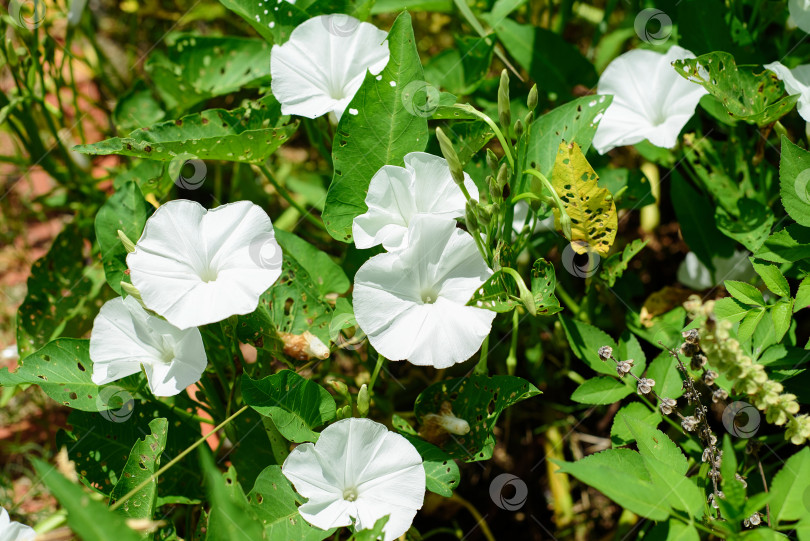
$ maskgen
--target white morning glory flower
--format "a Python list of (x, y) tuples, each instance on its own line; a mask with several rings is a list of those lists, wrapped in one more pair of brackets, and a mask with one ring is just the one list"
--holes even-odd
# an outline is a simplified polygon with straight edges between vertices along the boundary
[[(384, 165), (372, 177), (365, 202), (370, 210), (354, 218), (352, 230), (354, 241), (358, 248), (368, 248), (381, 244), (388, 251), (400, 249), (408, 244), (407, 231), (413, 217), (422, 214), (428, 214), (452, 220), (465, 214), (466, 197), (453, 180), (447, 163), (444, 158), (421, 152), (411, 152), (404, 157), (405, 167)], [(465, 186), (472, 198), (478, 199), (478, 189), (470, 177), (464, 172)]]
[(362, 265), (356, 274), (353, 297), (355, 318), (375, 349), (390, 360), (407, 360), (414, 364), (445, 368), (469, 359), (479, 348), (491, 329), (495, 312), (467, 305), (474, 292), (493, 274), (478, 251), (471, 235), (457, 228), (455, 221), (429, 216), (423, 216), (413, 221), (408, 232), (409, 244), (404, 249), (375, 256)]
[(623, 54), (612, 61), (601, 75), (598, 85), (597, 93), (613, 95), (613, 100), (600, 122), (593, 140), (594, 146), (601, 155), (615, 147), (636, 144), (646, 139), (658, 147), (671, 148), (676, 145), (680, 131), (692, 116), (701, 97), (708, 93), (703, 87), (684, 78), (678, 74), (672, 64), (676, 60), (695, 57), (693, 53), (678, 46), (673, 46), (664, 54), (648, 50), (635, 49)]
[(0, 541), (33, 541), (37, 535), (34, 529), (20, 523), (11, 521), (8, 513), (5, 508), (0, 507)]
[(260, 207), (248, 201), (239, 201), (208, 210), (192, 200), (175, 200), (162, 205), (149, 219), (133, 253), (126, 256), (132, 283), (139, 291), (145, 306), (181, 329), (217, 322), (236, 314), (249, 314), (256, 310), (260, 296), (277, 280), (281, 272), (282, 251), (275, 238), (271, 220)]
[(788, 0), (788, 8), (790, 16), (790, 21), (806, 33), (810, 33), (810, 0)]
[(381, 72), (388, 62), (389, 56), (387, 33), (370, 24), (342, 14), (314, 16), (294, 29), (288, 41), (282, 45), (274, 45), (271, 52), (271, 85), (273, 94), (282, 105), (282, 113), (312, 118), (333, 112), (338, 121), (360, 87), (368, 71), (375, 75)]
[(799, 114), (806, 122), (810, 122), (810, 64), (801, 65), (791, 70), (779, 62), (773, 62), (764, 66), (768, 70), (775, 72), (779, 79), (783, 81), (786, 90), (789, 95), (800, 95), (797, 105), (797, 109)]
[(725, 280), (734, 280), (747, 281), (756, 275), (748, 257), (749, 253), (737, 250), (730, 258), (712, 257), (712, 263), (715, 268), (714, 273), (698, 259), (694, 252), (687, 253), (685, 260), (680, 264), (677, 274), (678, 282), (694, 290), (699, 291), (711, 288), (721, 284)]
[(317, 442), (298, 445), (284, 461), (282, 472), (300, 494), (309, 500), (298, 508), (301, 515), (308, 523), (325, 530), (354, 523), (356, 531), (372, 528), (377, 520), (385, 516), (390, 516), (384, 528), (384, 541), (393, 541), (408, 530), (418, 509), (422, 507), (426, 485), (425, 472), (421, 456), (414, 446), (400, 435), (389, 431), (384, 425), (365, 418), (349, 418), (334, 423), (323, 430)]
[(90, 342), (90, 357), (93, 363), (92, 381), (99, 385), (112, 382), (136, 373), (143, 367), (152, 393), (157, 397), (174, 396), (199, 380), (207, 365), (207, 360), (200, 331), (196, 328), (181, 330), (164, 320), (148, 313), (132, 296), (124, 298), (118, 297), (105, 303), (94, 321)]

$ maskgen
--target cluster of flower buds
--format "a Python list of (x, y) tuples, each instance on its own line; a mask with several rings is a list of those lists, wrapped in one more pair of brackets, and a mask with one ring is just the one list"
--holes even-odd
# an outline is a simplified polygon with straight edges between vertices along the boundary
[[(698, 331), (700, 352), (692, 354), (691, 365), (694, 370), (704, 369), (707, 355), (711, 360), (713, 370), (709, 372), (722, 374), (731, 384), (731, 390), (745, 395), (761, 411), (765, 412), (767, 422), (778, 425), (786, 425), (786, 438), (796, 445), (800, 445), (810, 440), (810, 414), (799, 414), (799, 404), (795, 395), (790, 393), (785, 393), (782, 384), (769, 378), (763, 365), (755, 362), (751, 357), (747, 355), (736, 339), (730, 335), (734, 325), (728, 320), (716, 320), (714, 313), (714, 301), (703, 302), (700, 297), (693, 295), (683, 305), (691, 319), (699, 323)], [(716, 402), (727, 398), (728, 392), (717, 389), (711, 397)], [(691, 333), (689, 338), (684, 336), (686, 342), (691, 343)]]
[(760, 525), (762, 521), (762, 514), (758, 512), (754, 512), (752, 515), (744, 520), (743, 523), (745, 527), (755, 527)]
[[(640, 378), (631, 372), (634, 365), (634, 360), (628, 359), (621, 361), (617, 360), (613, 355), (613, 349), (609, 346), (605, 345), (600, 347), (597, 351), (599, 358), (603, 361), (611, 360), (615, 363), (617, 372), (620, 378), (630, 374), (637, 382), (637, 392), (640, 394), (648, 394), (652, 392), (655, 394), (652, 390), (655, 385), (655, 381), (650, 378)], [(662, 399), (656, 395), (655, 396), (662, 400), (669, 400), (667, 399)]]

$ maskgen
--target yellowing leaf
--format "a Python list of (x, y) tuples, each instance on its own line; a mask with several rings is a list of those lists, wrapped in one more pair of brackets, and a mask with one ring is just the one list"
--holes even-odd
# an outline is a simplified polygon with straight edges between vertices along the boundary
[[(564, 140), (558, 148), (555, 164), (552, 174), (552, 185), (562, 201), (572, 224), (571, 246), (579, 254), (594, 251), (603, 257), (607, 256), (609, 250), (615, 239), (618, 221), (616, 207), (612, 196), (608, 190), (597, 186), (598, 177), (586, 159), (577, 143), (568, 144)], [(556, 228), (561, 229), (559, 209), (554, 208)]]

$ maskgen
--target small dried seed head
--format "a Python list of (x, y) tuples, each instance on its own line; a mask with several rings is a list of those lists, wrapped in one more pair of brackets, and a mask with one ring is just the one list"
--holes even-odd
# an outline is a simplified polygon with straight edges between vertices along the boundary
[(741, 483), (744, 487), (745, 488), (747, 488), (747, 481), (741, 476), (737, 473), (735, 473), (735, 479)]
[(687, 357), (691, 357), (699, 351), (699, 347), (694, 343), (688, 342), (681, 343), (680, 350), (681, 354)]
[(699, 370), (703, 368), (707, 363), (707, 357), (701, 352), (696, 352), (692, 357), (690, 365), (693, 370)]
[(613, 352), (612, 348), (609, 346), (603, 346), (598, 349), (598, 354), (601, 360), (605, 361), (611, 358), (612, 358)]
[(698, 420), (693, 416), (688, 416), (683, 419), (681, 424), (684, 430), (688, 432), (694, 431), (698, 424)]
[(671, 414), (677, 403), (675, 399), (667, 398), (662, 398), (660, 408), (663, 414), (667, 415)]
[(697, 329), (692, 329), (683, 332), (682, 335), (686, 342), (697, 345), (699, 342), (699, 333)]
[(631, 359), (627, 359), (629, 360), (623, 361), (618, 363), (616, 368), (618, 373), (619, 377), (624, 377), (628, 373), (629, 373), (634, 365), (634, 361)]
[(704, 378), (704, 383), (708, 386), (710, 386), (714, 384), (714, 382), (719, 375), (718, 373), (712, 370), (709, 370), (704, 373), (703, 380)]
[(728, 392), (722, 389), (718, 389), (712, 393), (712, 399), (713, 403), (717, 403), (725, 401), (728, 397)]
[(651, 392), (652, 388), (655, 384), (655, 380), (648, 378), (641, 378), (638, 383), (638, 392), (642, 394), (647, 394)]

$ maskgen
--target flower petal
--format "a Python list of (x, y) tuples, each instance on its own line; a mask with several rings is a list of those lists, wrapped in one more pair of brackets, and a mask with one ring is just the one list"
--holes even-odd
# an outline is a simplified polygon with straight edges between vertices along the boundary
[(332, 111), (339, 118), (363, 82), (367, 71), (377, 75), (388, 63), (389, 51), (386, 40), (387, 34), (372, 25), (342, 14), (330, 14), (311, 18), (294, 29), (288, 41), (282, 45), (274, 45), (271, 52), (271, 79), (272, 92), (282, 105), (282, 113), (314, 118)]

